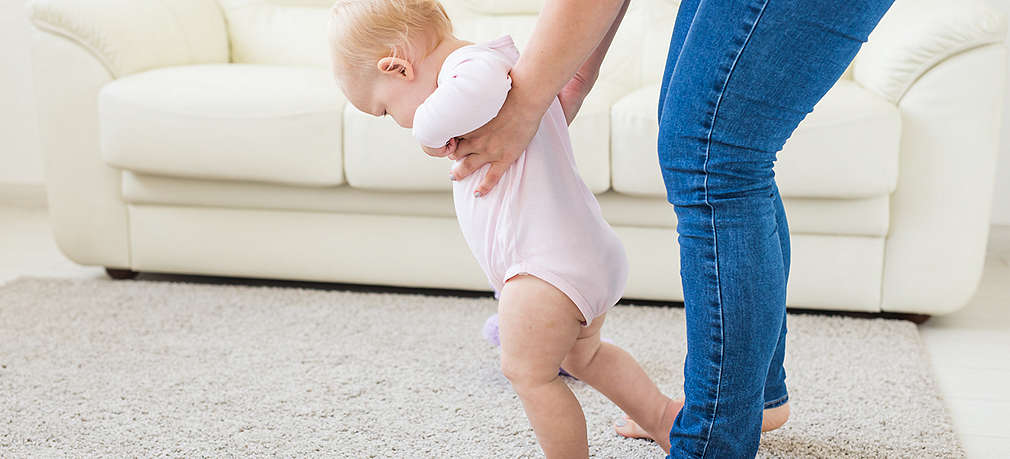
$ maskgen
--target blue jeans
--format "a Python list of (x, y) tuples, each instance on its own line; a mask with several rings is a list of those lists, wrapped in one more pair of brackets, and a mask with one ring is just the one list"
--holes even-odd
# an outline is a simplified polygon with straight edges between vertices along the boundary
[(789, 230), (772, 169), (777, 153), (799, 123), (841, 75), (893, 0), (683, 0), (676, 20), (660, 96), (658, 153), (669, 201), (677, 213), (688, 349), (684, 370), (686, 402), (670, 431), (671, 457), (753, 458), (759, 446), (763, 410), (788, 402), (783, 365), (786, 329), (785, 301), (789, 264)]

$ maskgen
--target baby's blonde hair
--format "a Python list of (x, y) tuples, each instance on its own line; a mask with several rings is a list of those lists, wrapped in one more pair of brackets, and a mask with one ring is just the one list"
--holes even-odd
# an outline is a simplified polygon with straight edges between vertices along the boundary
[(411, 61), (422, 56), (418, 55), (429, 50), (411, 50), (411, 39), (417, 32), (428, 33), (424, 37), (434, 40), (431, 46), (452, 33), (452, 24), (442, 5), (436, 0), (337, 0), (331, 9), (329, 29), (329, 38), (333, 61), (346, 69), (362, 69), (366, 66), (375, 69), (376, 62), (383, 57), (390, 56), (398, 57)]

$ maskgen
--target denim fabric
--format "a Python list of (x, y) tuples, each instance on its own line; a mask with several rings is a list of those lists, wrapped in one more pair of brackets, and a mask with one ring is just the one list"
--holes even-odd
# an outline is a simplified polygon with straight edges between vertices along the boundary
[(785, 304), (789, 262), (789, 232), (773, 171), (776, 155), (798, 124), (842, 74), (892, 0), (683, 0), (676, 20), (659, 101), (659, 159), (669, 198), (677, 215), (687, 327), (688, 351), (684, 369), (686, 403), (670, 431), (671, 457), (752, 458), (758, 449), (763, 409), (779, 406), (788, 400), (783, 364), (786, 337)]

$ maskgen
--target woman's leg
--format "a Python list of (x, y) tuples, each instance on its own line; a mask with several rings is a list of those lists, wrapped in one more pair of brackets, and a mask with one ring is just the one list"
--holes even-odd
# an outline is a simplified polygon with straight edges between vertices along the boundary
[[(776, 155), (797, 125), (839, 77), (889, 5), (891, 0), (748, 0), (726, 1), (701, 0), (687, 26), (677, 60), (670, 69), (660, 112), (659, 158), (669, 198), (677, 213), (687, 325), (688, 353), (685, 364), (685, 403), (670, 433), (671, 457), (752, 457), (757, 453), (764, 406), (786, 395), (781, 360), (784, 356), (785, 289), (788, 241), (778, 231), (785, 226), (772, 170)], [(775, 384), (765, 387), (771, 374)]]
[[(783, 308), (783, 317), (778, 340), (769, 366), (764, 389), (764, 409), (762, 415), (761, 432), (774, 430), (784, 425), (790, 416), (783, 363), (785, 352), (785, 343), (786, 329), (785, 308)], [(777, 231), (779, 238), (786, 281), (788, 279), (790, 260), (790, 247), (788, 226), (784, 209), (777, 187), (774, 188)], [(618, 433), (624, 436), (634, 438), (646, 438), (656, 440), (665, 451), (669, 451), (669, 440), (665, 438), (661, 439), (653, 432), (655, 428), (645, 428), (639, 425), (636, 416), (626, 415), (624, 424), (617, 426)], [(679, 411), (683, 404), (683, 399), (674, 399), (666, 407)], [(670, 419), (662, 436), (667, 437), (674, 419)], [(622, 406), (626, 414), (631, 412)]]
[[(680, 4), (674, 30), (671, 39), (661, 87), (658, 119), (662, 119), (664, 103), (670, 79), (678, 61), (686, 37), (698, 8), (700, 0), (684, 0)], [(785, 372), (782, 364), (784, 360), (786, 327), (785, 311), (783, 310), (783, 320), (776, 349), (769, 367), (765, 389), (765, 410), (777, 408), (789, 402), (785, 384)], [(785, 278), (788, 282), (790, 259), (790, 246), (788, 226), (784, 209), (777, 187), (774, 188), (777, 229), (780, 239), (780, 249), (782, 253)], [(789, 415), (788, 409), (780, 410), (773, 413), (764, 412), (762, 431), (774, 430), (785, 422)], [(625, 429), (635, 437), (646, 437), (645, 432), (632, 425)]]
[(510, 279), (502, 289), (499, 304), (499, 329), (502, 349), (501, 360), (502, 371), (518, 395), (546, 458), (563, 458), (588, 457), (586, 422), (580, 405), (573, 393), (558, 375), (558, 369), (576, 341), (581, 329), (582, 314), (565, 294), (539, 278), (527, 275), (519, 275)]
[[(763, 421), (763, 431), (767, 431), (770, 426), (779, 426), (787, 420), (789, 414), (788, 410), (770, 415), (775, 418), (770, 420), (768, 410), (776, 408), (788, 403), (788, 394), (785, 382), (785, 371), (783, 364), (785, 354), (786, 322), (786, 312), (783, 306), (781, 325), (775, 349), (769, 366), (764, 388), (764, 407), (766, 411)], [(777, 186), (773, 186), (774, 200), (773, 204), (776, 216), (776, 233), (778, 234), (783, 262), (783, 271), (784, 275), (783, 290), (787, 285), (789, 274), (791, 249), (788, 225), (783, 205)]]
[(699, 4), (700, 0), (682, 0), (679, 6), (674, 28), (668, 52), (668, 57), (665, 65), (664, 74), (661, 84), (658, 108), (658, 120), (662, 120), (664, 104), (669, 86), (669, 82), (679, 60), (680, 53), (690, 27)]

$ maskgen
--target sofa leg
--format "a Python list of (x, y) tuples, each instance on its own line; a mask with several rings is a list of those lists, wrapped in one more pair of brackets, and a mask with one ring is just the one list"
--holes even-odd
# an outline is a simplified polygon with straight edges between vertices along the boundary
[(135, 271), (127, 269), (122, 269), (112, 268), (106, 267), (105, 270), (108, 276), (112, 278), (112, 279), (121, 280), (133, 279), (137, 277), (139, 273)]
[(910, 321), (917, 325), (922, 324), (931, 318), (931, 315), (927, 314), (903, 313), (882, 313), (882, 318), (901, 320), (905, 320)]
[(926, 314), (907, 314), (907, 319), (914, 323), (918, 325), (923, 323), (930, 319), (932, 315)]

